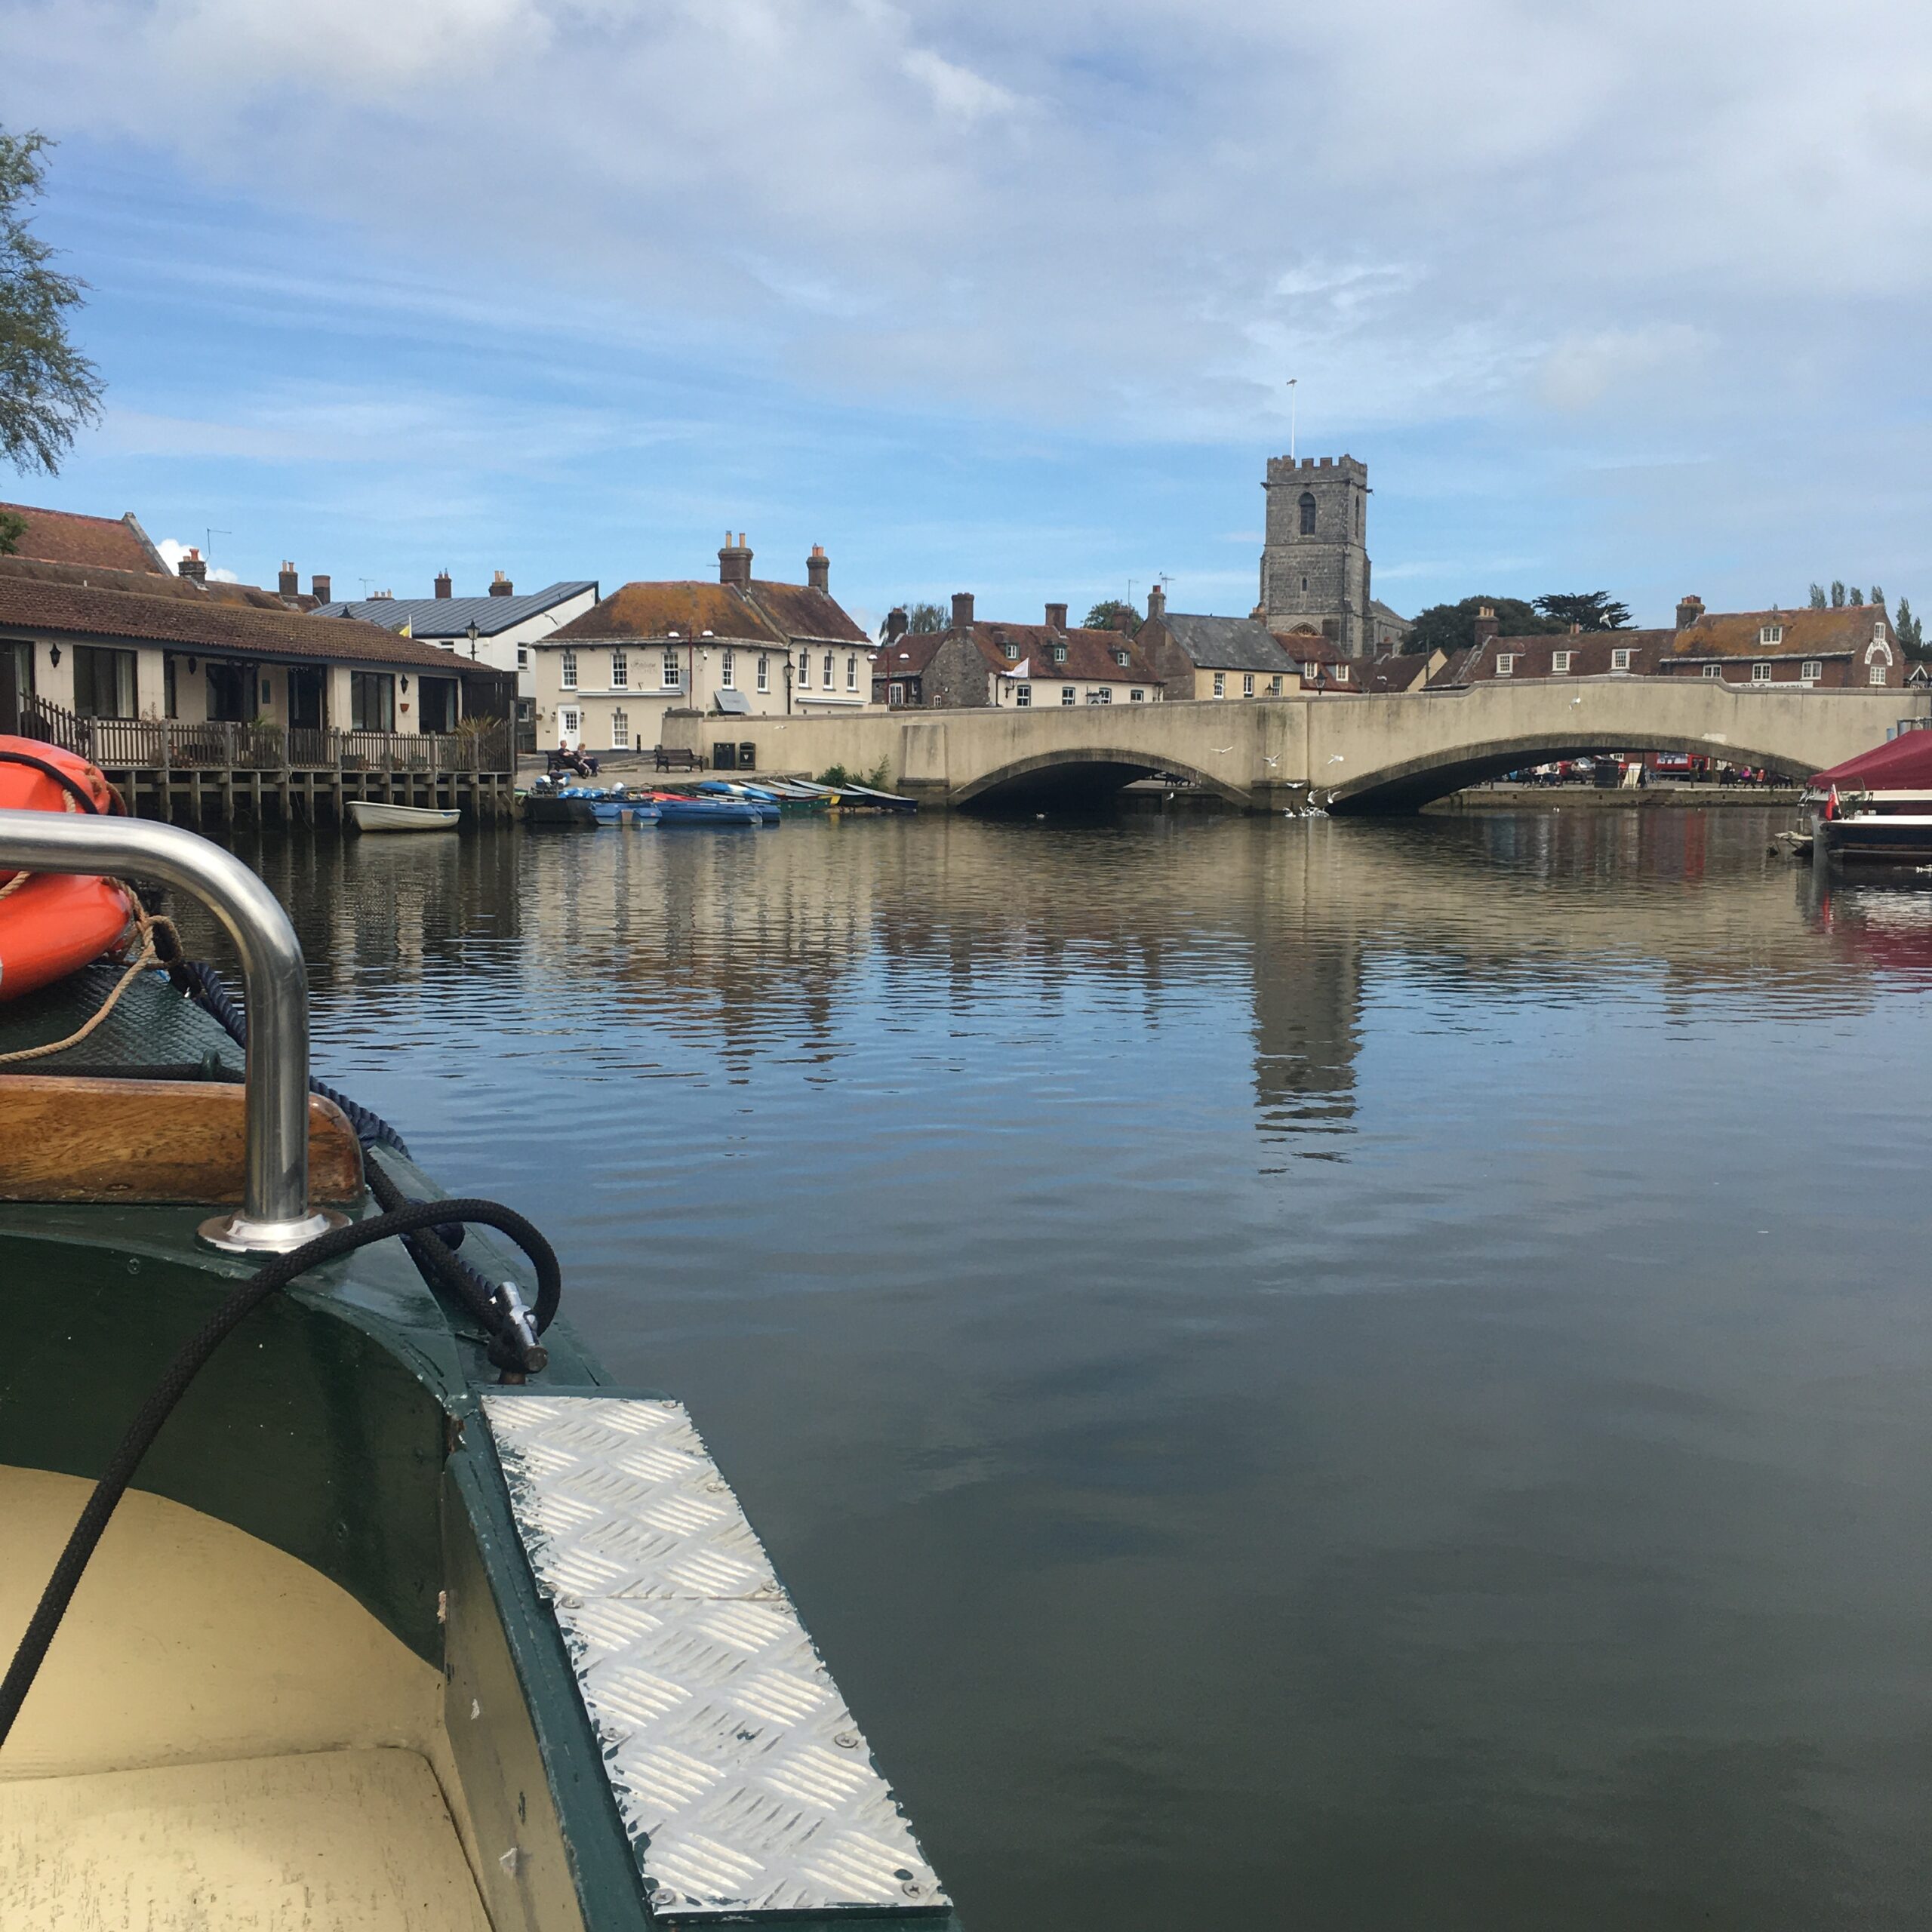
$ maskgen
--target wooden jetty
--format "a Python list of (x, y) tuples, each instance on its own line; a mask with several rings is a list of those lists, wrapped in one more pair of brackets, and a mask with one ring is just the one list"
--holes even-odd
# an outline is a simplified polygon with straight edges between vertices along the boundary
[(31, 695), (19, 700), (20, 734), (75, 751), (97, 765), (137, 816), (198, 824), (212, 820), (346, 823), (346, 804), (355, 800), (461, 810), (487, 823), (509, 820), (514, 813), (514, 757), (508, 721), (476, 720), (473, 728), (443, 734), (286, 728), (281, 724), (85, 718)]

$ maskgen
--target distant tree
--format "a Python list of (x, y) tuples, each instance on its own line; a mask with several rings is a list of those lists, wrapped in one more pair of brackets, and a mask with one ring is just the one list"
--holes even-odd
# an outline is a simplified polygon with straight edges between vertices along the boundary
[(99, 417), (101, 386), (96, 368), (73, 348), (67, 336), (66, 311), (81, 304), (85, 284), (48, 266), (55, 251), (31, 232), (29, 208), (44, 192), (45, 169), (41, 157), (50, 143), (37, 131), (14, 137), (0, 129), (0, 454), (17, 469), (55, 472), (80, 428)]
[(1827, 608), (1826, 593), (1823, 586), (1814, 581), (1810, 586), (1809, 608), (1816, 610)]
[(1479, 608), (1487, 605), (1495, 613), (1501, 635), (1554, 635), (1567, 631), (1569, 623), (1542, 616), (1529, 602), (1509, 598), (1479, 595), (1466, 598), (1457, 603), (1433, 605), (1419, 612), (1401, 648), (1404, 653), (1426, 655), (1438, 648), (1448, 654), (1469, 647), (1474, 641), (1474, 628)]
[(1915, 655), (1923, 653), (1922, 622), (1912, 610), (1909, 598), (1902, 597), (1893, 626), (1901, 644), (1909, 652)]
[(1830, 608), (1843, 608), (1846, 601), (1846, 588), (1842, 580), (1834, 580), (1830, 587)]
[(1872, 586), (1869, 600), (1872, 605), (1883, 607), (1886, 601), (1885, 595), (1881, 587), (1875, 583)]
[(1137, 629), (1141, 621), (1140, 612), (1134, 604), (1123, 600), (1110, 598), (1096, 603), (1090, 610), (1084, 623), (1088, 629), (1115, 629), (1123, 616), (1128, 622), (1131, 628)]
[(0, 555), (11, 554), (16, 551), (20, 539), (25, 535), (27, 527), (25, 519), (12, 512), (0, 511)]
[(1587, 593), (1551, 594), (1534, 599), (1535, 610), (1566, 629), (1573, 622), (1585, 632), (1601, 632), (1628, 627), (1631, 615), (1626, 604), (1612, 599), (1606, 591)]
[(1851, 607), (1862, 607), (1865, 601), (1863, 592), (1857, 586), (1851, 586), (1847, 594), (1847, 601)]
[[(909, 632), (914, 633), (936, 633), (946, 629), (946, 616), (941, 606), (935, 602), (915, 601), (906, 606)], [(887, 634), (890, 618), (890, 614), (880, 624), (879, 635), (882, 639)]]

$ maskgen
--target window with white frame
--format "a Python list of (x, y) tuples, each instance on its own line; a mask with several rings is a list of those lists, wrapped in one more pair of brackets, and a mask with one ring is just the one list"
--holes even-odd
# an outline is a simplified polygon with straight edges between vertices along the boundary
[(1095, 701), (1103, 705), (1110, 704), (1112, 699), (1112, 687), (1104, 686), (1099, 689)]
[(529, 669), (529, 647), (525, 644), (519, 644), (517, 647), (517, 667), (520, 672)]
[(1721, 678), (1722, 675), (1722, 667), (1716, 663), (1707, 664), (1703, 667), (1703, 675), (1707, 678)]
[(832, 688), (834, 682), (834, 654), (828, 651), (823, 656), (823, 681), (824, 688), (829, 691)]
[(1023, 682), (1016, 688), (1014, 701), (1017, 708), (1031, 708), (1031, 690), (1029, 685)]
[(1754, 684), (1767, 684), (1772, 681), (1772, 666), (1767, 662), (1753, 663), (1751, 672), (1751, 682)]
[(1281, 674), (1275, 674), (1270, 678), (1269, 696), (1279, 697), (1283, 694), (1283, 681)]
[(1761, 626), (1758, 640), (1761, 646), (1774, 646), (1782, 643), (1785, 629), (1781, 624), (1767, 623)]
[(1218, 699), (1226, 696), (1226, 673), (1217, 670), (1213, 675), (1213, 695)]
[(1145, 693), (1143, 689), (1137, 688), (1129, 689), (1129, 701), (1134, 703), (1145, 702)]
[(578, 666), (577, 654), (574, 649), (565, 648), (560, 653), (560, 688), (572, 691), (578, 687)]
[(846, 667), (846, 688), (848, 691), (856, 691), (857, 678), (856, 654), (851, 654), (848, 656)]
[(1126, 648), (1116, 647), (1112, 652), (1112, 656), (1116, 665), (1124, 669), (1130, 663), (1130, 654)]
[(621, 750), (629, 749), (629, 730), (627, 713), (623, 707), (615, 707), (611, 715), (611, 743), (613, 749)]
[(769, 691), (770, 678), (768, 654), (761, 654), (757, 660), (755, 683), (757, 691), (761, 694)]
[(810, 654), (801, 651), (798, 654), (797, 669), (797, 681), (800, 689), (808, 688), (810, 685)]
[(623, 650), (614, 650), (611, 655), (610, 684), (613, 689), (623, 689), (628, 688), (628, 654)]
[(1884, 686), (1887, 679), (1887, 666), (1873, 663), (1868, 669), (1868, 684), (1873, 686)]
[(1063, 706), (1072, 706), (1076, 703), (1076, 694), (1073, 687), (1069, 683), (1063, 685), (1061, 691), (1061, 703)]
[(1050, 647), (1050, 654), (1053, 662), (1064, 663), (1067, 660), (1067, 647), (1063, 643), (1055, 643)]
[(1255, 692), (1255, 680), (1254, 673), (1243, 673), (1243, 697), (1252, 697)]
[(1337, 682), (1347, 682), (1350, 681), (1350, 667), (1346, 663), (1338, 663), (1333, 666), (1333, 675)]
[(1802, 667), (1802, 675), (1804, 681), (1808, 683), (1818, 681), (1822, 677), (1823, 667), (1821, 660), (1805, 660)]
[(666, 648), (663, 654), (660, 675), (661, 688), (670, 691), (678, 690), (681, 683), (679, 658), (675, 648)]
[[(1499, 677), (1512, 676), (1517, 658), (1516, 654), (1498, 654), (1496, 660), (1496, 675)], [(1337, 674), (1339, 678), (1343, 667), (1337, 666)]]
[(1552, 652), (1552, 669), (1553, 675), (1565, 675), (1571, 672), (1574, 653), (1567, 650)]
[(728, 647), (721, 653), (720, 681), (721, 688), (728, 690), (735, 688), (735, 653)]
[(1613, 672), (1628, 672), (1631, 668), (1633, 651), (1627, 647), (1613, 649), (1611, 655), (1611, 668)]

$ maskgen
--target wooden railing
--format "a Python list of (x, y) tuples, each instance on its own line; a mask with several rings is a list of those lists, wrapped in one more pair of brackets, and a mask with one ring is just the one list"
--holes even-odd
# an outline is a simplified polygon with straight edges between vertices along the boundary
[(414, 734), (285, 727), (271, 724), (85, 718), (42, 698), (29, 695), (20, 701), (21, 734), (75, 752), (104, 768), (151, 770), (177, 768), (282, 771), (294, 769), (463, 774), (507, 774), (514, 769), (509, 722), (495, 720), (475, 731), (444, 734)]

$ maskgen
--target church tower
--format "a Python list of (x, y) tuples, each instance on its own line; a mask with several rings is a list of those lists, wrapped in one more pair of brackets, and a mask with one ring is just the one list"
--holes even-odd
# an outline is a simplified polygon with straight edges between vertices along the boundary
[(1266, 623), (1276, 630), (1317, 629), (1351, 656), (1365, 656), (1371, 649), (1370, 565), (1365, 547), (1367, 474), (1365, 465), (1346, 454), (1338, 459), (1272, 457), (1266, 463), (1265, 537), (1260, 567), (1260, 601)]

